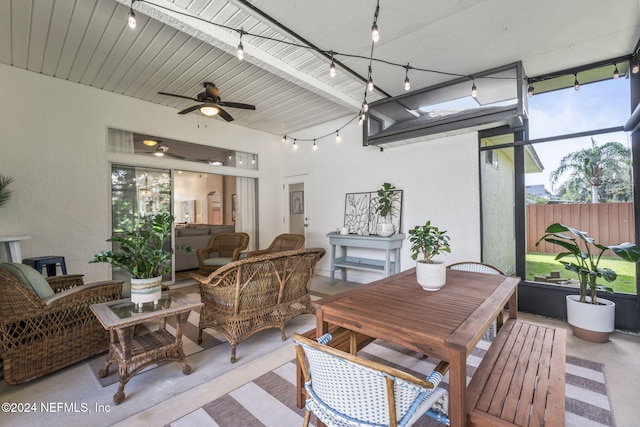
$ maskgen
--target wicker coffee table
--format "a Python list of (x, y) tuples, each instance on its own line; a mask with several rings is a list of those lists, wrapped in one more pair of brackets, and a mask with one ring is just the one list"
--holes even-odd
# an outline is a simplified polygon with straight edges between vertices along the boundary
[[(182, 337), (184, 326), (192, 309), (201, 307), (203, 304), (180, 293), (166, 292), (157, 304), (145, 303), (140, 310), (128, 299), (90, 305), (92, 310), (105, 329), (110, 331), (110, 345), (106, 363), (99, 373), (99, 377), (106, 377), (109, 373), (109, 366), (114, 362), (118, 364), (120, 379), (120, 385), (112, 400), (118, 405), (125, 399), (124, 388), (127, 382), (140, 371), (150, 365), (165, 360), (171, 360), (181, 362), (183, 366), (183, 372), (186, 376), (191, 373), (191, 368), (186, 361), (185, 355), (182, 347)], [(158, 330), (149, 333), (135, 336), (135, 326), (153, 320), (159, 320)], [(176, 316), (177, 320), (176, 332), (175, 336), (165, 329), (166, 319), (170, 316)]]

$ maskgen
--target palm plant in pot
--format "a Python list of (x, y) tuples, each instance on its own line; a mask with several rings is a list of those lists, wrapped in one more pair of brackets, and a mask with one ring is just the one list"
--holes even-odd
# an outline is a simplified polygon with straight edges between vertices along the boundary
[(388, 237), (394, 234), (396, 231), (392, 222), (392, 218), (393, 203), (396, 190), (395, 186), (389, 183), (383, 183), (382, 187), (377, 190), (378, 199), (378, 203), (376, 207), (376, 210), (384, 222), (377, 224), (376, 234), (383, 237)]
[[(568, 270), (577, 274), (580, 286), (579, 295), (567, 295), (567, 318), (575, 336), (593, 342), (608, 342), (609, 333), (614, 330), (615, 316), (615, 302), (597, 297), (597, 290), (614, 293), (611, 287), (596, 283), (599, 277), (608, 282), (616, 281), (617, 274), (613, 269), (598, 267), (604, 252), (609, 250), (622, 259), (629, 262), (640, 262), (640, 249), (634, 244), (629, 242), (607, 246), (598, 243), (586, 233), (566, 225), (555, 223), (548, 226), (543, 236), (537, 242), (536, 247), (543, 241), (562, 247), (566, 250), (555, 257)], [(566, 262), (565, 258), (574, 259)]]
[(443, 262), (434, 260), (433, 257), (445, 252), (450, 253), (449, 237), (446, 230), (441, 230), (437, 227), (433, 226), (429, 220), (424, 225), (415, 227), (408, 231), (411, 245), (412, 259), (417, 261), (416, 266), (416, 275), (417, 281), (423, 289), (433, 291), (440, 289), (446, 283), (446, 266)]
[[(171, 258), (172, 252), (166, 242), (171, 233), (174, 217), (165, 211), (145, 218), (121, 235), (113, 236), (106, 241), (118, 244), (117, 249), (99, 252), (89, 263), (97, 263), (106, 262), (117, 268), (121, 268), (131, 274), (131, 302), (138, 304), (146, 302), (157, 302), (161, 296), (162, 276), (171, 271)], [(190, 247), (185, 246), (180, 248), (191, 252)]]

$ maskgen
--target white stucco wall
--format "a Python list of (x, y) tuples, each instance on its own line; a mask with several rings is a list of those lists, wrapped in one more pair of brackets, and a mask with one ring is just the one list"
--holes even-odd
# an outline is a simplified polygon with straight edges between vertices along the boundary
[[(329, 247), (326, 233), (342, 224), (345, 193), (377, 190), (383, 182), (390, 182), (404, 191), (402, 232), (429, 219), (438, 226), (447, 230), (451, 236), (452, 254), (442, 257), (447, 263), (480, 259), (477, 134), (473, 133), (379, 151), (372, 147), (361, 147), (361, 128), (354, 122), (339, 132), (344, 140), (337, 145), (333, 136), (317, 141), (320, 150), (312, 152), (312, 142), (298, 142), (299, 150), (291, 151), (291, 143), (281, 143), (281, 135), (272, 135), (213, 120), (206, 120), (207, 127), (197, 125), (196, 116), (179, 116), (173, 109), (53, 78), (0, 65), (0, 171), (17, 179), (11, 186), (14, 198), (0, 210), (0, 236), (28, 235), (32, 238), (22, 243), (23, 257), (53, 254), (65, 256), (69, 272), (85, 274), (87, 282), (111, 277), (109, 265), (87, 263), (93, 254), (107, 247), (105, 241), (110, 235), (110, 161), (118, 157), (105, 153), (107, 128), (111, 127), (258, 154), (260, 246), (267, 246), (276, 235), (285, 231), (283, 218), (288, 209), (288, 198), (283, 189), (283, 180), (294, 175), (306, 176), (307, 246)], [(334, 131), (346, 123), (347, 118), (294, 134), (298, 138), (314, 138)], [(380, 274), (349, 271), (349, 280), (366, 282), (379, 278)], [(402, 270), (413, 267), (407, 240), (402, 249)], [(144, 164), (179, 168), (173, 159), (159, 163), (150, 156)], [(328, 255), (319, 266), (318, 273), (328, 275)], [(0, 261), (6, 260), (5, 250), (0, 250)]]

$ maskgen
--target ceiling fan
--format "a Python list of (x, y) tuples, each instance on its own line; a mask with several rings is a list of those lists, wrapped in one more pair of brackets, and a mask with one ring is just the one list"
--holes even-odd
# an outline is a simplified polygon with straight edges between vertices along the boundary
[[(170, 148), (168, 145), (164, 145), (161, 141), (147, 140), (143, 141), (144, 145), (150, 146), (157, 145), (157, 147), (151, 151), (144, 151), (143, 154), (154, 155), (159, 157), (163, 157), (165, 156), (183, 160), (187, 157), (169, 152)], [(155, 142), (155, 144), (151, 144), (146, 141)]]
[(158, 92), (159, 94), (191, 100), (198, 102), (198, 104), (178, 112), (178, 114), (186, 114), (193, 111), (198, 110), (203, 114), (207, 116), (211, 116), (218, 115), (229, 123), (234, 120), (232, 116), (221, 107), (237, 108), (241, 109), (252, 110), (256, 109), (254, 105), (232, 102), (223, 102), (219, 96), (219, 89), (212, 83), (204, 81), (203, 86), (205, 90), (200, 93), (198, 93), (196, 98), (164, 92)]

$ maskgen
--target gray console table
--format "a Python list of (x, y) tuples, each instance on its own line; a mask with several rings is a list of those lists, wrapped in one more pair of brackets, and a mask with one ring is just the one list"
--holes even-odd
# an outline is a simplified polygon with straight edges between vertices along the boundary
[[(405, 238), (405, 234), (395, 234), (389, 237), (383, 237), (375, 235), (363, 236), (353, 234), (343, 235), (335, 232), (327, 233), (331, 247), (331, 261), (330, 284), (334, 283), (335, 270), (341, 270), (341, 280), (346, 282), (346, 269), (354, 269), (370, 271), (382, 272), (384, 277), (400, 272), (400, 249)], [(353, 257), (348, 255), (348, 247), (385, 250), (385, 260), (380, 260), (367, 258)], [(341, 256), (336, 257), (336, 246), (341, 246)], [(391, 252), (395, 253), (391, 261)]]

